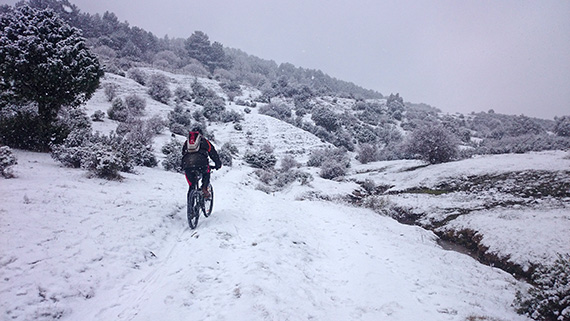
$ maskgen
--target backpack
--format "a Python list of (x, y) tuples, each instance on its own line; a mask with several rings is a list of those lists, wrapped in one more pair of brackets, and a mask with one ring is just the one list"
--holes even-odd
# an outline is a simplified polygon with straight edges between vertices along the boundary
[(189, 136), (187, 141), (186, 142), (187, 152), (190, 153), (194, 153), (199, 151), (201, 143), (202, 136), (199, 132), (195, 131), (189, 133)]

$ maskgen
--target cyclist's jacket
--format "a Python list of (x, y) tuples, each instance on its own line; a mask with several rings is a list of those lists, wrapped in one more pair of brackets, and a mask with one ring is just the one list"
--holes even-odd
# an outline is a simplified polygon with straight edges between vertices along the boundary
[(182, 151), (182, 168), (184, 169), (194, 167), (207, 167), (209, 163), (207, 158), (210, 157), (218, 168), (221, 167), (221, 162), (218, 154), (216, 150), (212, 144), (206, 139), (203, 136), (200, 141), (200, 145), (199, 149), (195, 152), (188, 152), (188, 146), (187, 142), (183, 144)]

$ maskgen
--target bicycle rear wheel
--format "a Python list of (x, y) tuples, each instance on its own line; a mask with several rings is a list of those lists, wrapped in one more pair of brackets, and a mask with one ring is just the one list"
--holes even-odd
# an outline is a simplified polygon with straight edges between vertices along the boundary
[(187, 215), (189, 226), (191, 229), (195, 229), (197, 226), (201, 208), (199, 200), (200, 195), (199, 197), (197, 190), (193, 190), (188, 193), (187, 198)]
[(208, 190), (210, 195), (208, 198), (204, 198), (204, 206), (203, 210), (204, 212), (204, 216), (207, 217), (211, 214), (213, 207), (214, 192), (211, 184), (208, 186)]

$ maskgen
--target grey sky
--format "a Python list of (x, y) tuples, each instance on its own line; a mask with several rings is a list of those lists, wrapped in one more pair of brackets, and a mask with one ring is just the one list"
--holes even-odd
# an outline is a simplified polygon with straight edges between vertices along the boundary
[[(384, 94), (399, 93), (406, 101), (427, 103), (448, 112), (494, 111), (509, 114), (521, 114), (551, 119), (555, 116), (570, 115), (570, 9), (569, 0), (462, 0), (406, 0), (402, 1), (358, 0), (298, 0), (280, 1), (258, 0), (159, 0), (69, 0), (85, 12), (94, 13), (113, 12), (123, 21), (152, 32), (156, 35), (187, 38), (197, 29), (209, 35), (211, 41), (217, 41), (228, 47), (240, 49), (250, 54), (279, 63), (288, 62), (300, 67), (318, 69), (336, 78), (349, 81)], [(0, 3), (14, 4), (13, 0), (0, 0)]]

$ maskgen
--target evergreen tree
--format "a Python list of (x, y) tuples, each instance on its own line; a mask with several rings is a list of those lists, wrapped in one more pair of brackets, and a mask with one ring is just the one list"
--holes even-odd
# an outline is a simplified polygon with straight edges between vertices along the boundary
[[(0, 16), (0, 109), (10, 106), (36, 105), (40, 123), (46, 128), (50, 128), (62, 106), (78, 106), (90, 99), (99, 85), (103, 72), (96, 57), (88, 49), (84, 39), (78, 29), (72, 27), (63, 20), (52, 10), (38, 10), (25, 5), (4, 11)], [(37, 133), (43, 136), (47, 133)]]

